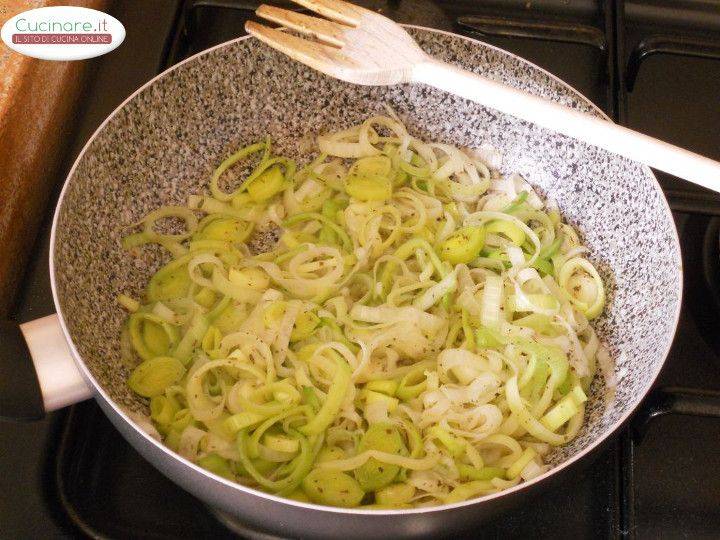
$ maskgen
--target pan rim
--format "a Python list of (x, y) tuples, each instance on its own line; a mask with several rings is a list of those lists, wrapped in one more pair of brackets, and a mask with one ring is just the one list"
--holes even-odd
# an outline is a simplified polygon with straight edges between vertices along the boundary
[[(193, 470), (231, 489), (301, 509), (337, 514), (384, 516), (426, 514), (470, 506), (531, 489), (552, 476), (565, 470), (591, 453), (613, 436), (637, 410), (652, 388), (664, 365), (675, 339), (683, 300), (683, 264), (679, 236), (668, 201), (655, 175), (647, 165), (640, 164), (644, 174), (660, 197), (665, 211), (665, 216), (672, 225), (672, 240), (679, 255), (676, 287), (678, 300), (673, 322), (673, 329), (659, 363), (644, 391), (637, 396), (635, 403), (602, 435), (593, 440), (588, 446), (561, 463), (535, 478), (499, 492), (460, 502), (429, 507), (406, 509), (377, 509), (369, 510), (333, 507), (301, 502), (267, 493), (223, 478), (202, 468), (171, 450), (161, 442), (152, 437), (134, 422), (124, 410), (112, 399), (86, 366), (72, 339), (61, 308), (55, 274), (55, 243), (60, 213), (69, 184), (89, 147), (106, 126), (126, 105), (147, 88), (180, 67), (214, 51), (248, 39), (254, 39), (250, 34), (221, 43), (197, 53), (177, 63), (153, 77), (133, 92), (116, 107), (101, 123), (83, 146), (66, 177), (54, 211), (51, 230), (49, 253), (49, 268), (52, 294), (60, 325), (76, 365), (85, 380), (92, 388), (96, 400), (99, 395), (108, 406), (147, 442), (165, 454), (166, 458), (176, 460)], [(513, 53), (473, 38), (450, 32), (417, 25), (400, 24), (404, 27), (464, 40), (500, 53), (543, 74), (589, 104), (592, 110), (605, 120), (612, 121), (595, 103), (572, 86), (543, 68)]]

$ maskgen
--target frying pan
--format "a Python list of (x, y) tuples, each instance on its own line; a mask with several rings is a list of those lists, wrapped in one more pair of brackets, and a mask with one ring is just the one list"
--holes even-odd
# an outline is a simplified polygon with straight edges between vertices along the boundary
[[(237, 39), (201, 53), (164, 72), (134, 93), (95, 132), (70, 171), (54, 216), (50, 252), (50, 275), (57, 314), (21, 326), (0, 326), (0, 348), (8, 358), (0, 375), (0, 416), (30, 418), (92, 396), (120, 432), (147, 459), (179, 485), (229, 517), (263, 532), (288, 536), (403, 537), (451, 534), (523, 503), (530, 495), (561, 481), (624, 423), (645, 395), (661, 369), (673, 338), (681, 306), (682, 272), (677, 233), (665, 197), (649, 168), (464, 100), (422, 86), (360, 87), (330, 79), (290, 60), (251, 38)], [(130, 257), (119, 245), (125, 227), (160, 205), (184, 204), (188, 195), (206, 187), (212, 170), (232, 150), (271, 135), (279, 155), (300, 155), (309, 136), (347, 127), (382, 109), (386, 102), (405, 120), (411, 133), (426, 139), (473, 147), (489, 142), (502, 152), (502, 173), (519, 172), (544, 195), (557, 201), (565, 218), (579, 230), (608, 288), (607, 311), (596, 323), (596, 330), (616, 361), (617, 389), (614, 400), (606, 400), (601, 379), (594, 382), (583, 428), (577, 438), (551, 455), (551, 471), (505, 491), (461, 503), (421, 509), (368, 511), (325, 507), (278, 498), (222, 479), (175, 454), (144, 432), (138, 420), (148, 407), (125, 385), (129, 369), (120, 359), (119, 335), (125, 314), (115, 300), (119, 292), (139, 297), (146, 282), (164, 261), (160, 250), (145, 248), (139, 258)], [(419, 27), (408, 29), (429, 54), (538, 95), (602, 116), (589, 100), (542, 69), (504, 51), (464, 37)]]

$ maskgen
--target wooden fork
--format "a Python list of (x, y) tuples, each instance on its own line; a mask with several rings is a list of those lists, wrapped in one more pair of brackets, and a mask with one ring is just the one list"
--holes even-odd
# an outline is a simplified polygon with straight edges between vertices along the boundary
[(434, 59), (425, 53), (402, 27), (382, 15), (341, 0), (292, 0), (298, 4), (324, 17), (319, 18), (263, 4), (255, 11), (259, 16), (310, 37), (306, 39), (250, 21), (245, 24), (246, 31), (268, 45), (321, 72), (344, 81), (364, 85), (389, 85), (401, 83), (423, 83), (451, 93), (640, 162), (720, 193), (720, 163), (692, 152), (618, 125), (566, 107)]

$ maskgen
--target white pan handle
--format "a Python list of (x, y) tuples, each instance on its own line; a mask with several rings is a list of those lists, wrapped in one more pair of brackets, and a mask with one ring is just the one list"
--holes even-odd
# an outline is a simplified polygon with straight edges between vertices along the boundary
[(59, 322), (57, 313), (19, 325), (24, 337), (31, 355), (41, 389), (44, 407), (47, 413), (87, 399), (92, 396), (92, 391), (83, 378), (74, 361), (67, 342)]
[(92, 391), (83, 378), (74, 361), (56, 313), (21, 325), (8, 321), (0, 321), (0, 418), (14, 420), (32, 420), (41, 418), (46, 413), (92, 397)]

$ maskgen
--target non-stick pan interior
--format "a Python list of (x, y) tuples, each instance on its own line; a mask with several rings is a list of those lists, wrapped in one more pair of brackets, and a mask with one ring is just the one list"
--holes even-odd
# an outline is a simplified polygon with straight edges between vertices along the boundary
[[(145, 87), (114, 114), (88, 145), (71, 175), (61, 203), (54, 245), (55, 278), (58, 304), (76, 347), (95, 379), (120, 407), (145, 411), (146, 403), (132, 395), (125, 385), (128, 369), (120, 360), (119, 332), (126, 314), (115, 299), (120, 292), (138, 297), (149, 277), (164, 260), (159, 249), (148, 247), (134, 258), (119, 247), (125, 228), (159, 205), (185, 204), (188, 195), (206, 189), (211, 172), (229, 152), (270, 135), (278, 152), (294, 157), (307, 152), (308, 140), (318, 133), (347, 127), (390, 105), (406, 122), (411, 132), (426, 139), (473, 147), (489, 142), (503, 153), (503, 172), (519, 172), (543, 193), (557, 201), (565, 217), (580, 230), (608, 286), (609, 300), (606, 313), (595, 325), (617, 361), (618, 386), (615, 401), (607, 405), (599, 380), (590, 399), (587, 424), (575, 441), (555, 454), (556, 463), (579, 451), (612, 428), (643, 396), (662, 364), (673, 335), (680, 300), (681, 272), (677, 238), (670, 213), (650, 170), (626, 160), (443, 93), (420, 86), (362, 87), (339, 82), (305, 68), (249, 38), (222, 46), (182, 64)], [(412, 29), (425, 50), (437, 57), (586, 111), (593, 110), (589, 102), (541, 70), (513, 56), (471, 40), (435, 31)]]

